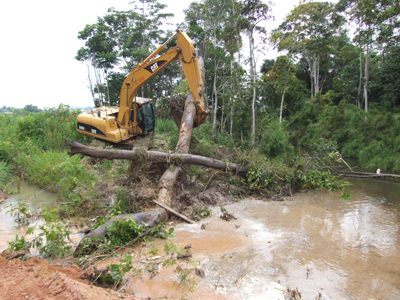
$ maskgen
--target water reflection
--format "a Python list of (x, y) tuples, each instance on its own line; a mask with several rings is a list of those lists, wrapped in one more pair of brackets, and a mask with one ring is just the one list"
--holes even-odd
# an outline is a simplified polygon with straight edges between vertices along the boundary
[(382, 201), (369, 197), (365, 197), (362, 201), (354, 202), (349, 205), (349, 209), (342, 215), (340, 223), (342, 238), (350, 247), (359, 247), (363, 254), (367, 254), (371, 250), (377, 251), (380, 255), (390, 255), (394, 253), (398, 244), (397, 236), (398, 234), (399, 226), (396, 213), (382, 206)]
[[(287, 287), (298, 288), (301, 292), (304, 299), (389, 299), (400, 299), (400, 198), (400, 184), (378, 181), (354, 180), (349, 190), (353, 198), (346, 201), (340, 199), (340, 193), (323, 191), (302, 193), (282, 202), (245, 201), (227, 206), (227, 210), (239, 218), (235, 222), (227, 223), (218, 219), (218, 213), (208, 220), (207, 230), (196, 232), (193, 250), (203, 262), (203, 267), (208, 270), (207, 278), (202, 281), (202, 288), (211, 288), (216, 280), (224, 286), (215, 292), (215, 298), (222, 293), (233, 299), (267, 299), (267, 290), (281, 291), (281, 297)], [(178, 227), (175, 241), (182, 244), (193, 241), (193, 237), (184, 229)], [(229, 241), (235, 241), (235, 248), (225, 248)], [(220, 236), (223, 231), (223, 239), (213, 239), (209, 237)]]

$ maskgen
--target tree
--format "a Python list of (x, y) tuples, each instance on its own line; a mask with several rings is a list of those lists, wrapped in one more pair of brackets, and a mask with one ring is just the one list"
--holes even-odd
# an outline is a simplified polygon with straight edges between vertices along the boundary
[(276, 60), (272, 67), (264, 76), (264, 80), (271, 83), (273, 88), (280, 93), (280, 99), (281, 97), (279, 112), (279, 123), (282, 123), (284, 103), (287, 92), (297, 88), (299, 85), (299, 81), (296, 77), (296, 67), (288, 56), (279, 56)]
[(260, 33), (265, 36), (266, 32), (265, 27), (261, 26), (260, 23), (267, 20), (271, 17), (269, 13), (269, 6), (261, 0), (246, 0), (241, 3), (241, 13), (240, 28), (245, 31), (248, 36), (249, 40), (250, 68), (250, 76), (252, 92), (252, 100), (251, 105), (252, 115), (251, 138), (251, 145), (255, 145), (256, 125), (256, 100), (257, 96), (256, 87), (256, 80), (257, 74), (255, 60), (255, 45), (254, 36), (256, 32)]
[(31, 104), (27, 104), (29, 105), (24, 105), (26, 106), (22, 109), (28, 112), (41, 112), (42, 110), (36, 106)]
[(342, 28), (343, 18), (336, 14), (333, 5), (327, 2), (311, 2), (301, 4), (293, 9), (282, 24), (271, 34), (271, 39), (279, 51), (285, 50), (294, 55), (304, 59), (307, 64), (307, 69), (310, 79), (310, 89), (311, 97), (314, 97), (322, 91), (327, 75), (330, 57), (333, 48), (337, 41), (344, 33)]
[(399, 45), (400, 37), (400, 31), (398, 30), (400, 23), (400, 6), (397, 1), (377, 0), (340, 0), (337, 5), (337, 10), (344, 13), (348, 18), (357, 24), (357, 29), (354, 40), (359, 46), (360, 51), (359, 58), (359, 83), (358, 94), (361, 95), (361, 86), (363, 91), (364, 110), (368, 113), (369, 95), (370, 67), (370, 58), (371, 52), (375, 49), (383, 51), (393, 46)]
[[(164, 40), (167, 34), (162, 28), (161, 23), (173, 15), (161, 12), (167, 5), (160, 4), (157, 0), (138, 0), (131, 2), (135, 10), (122, 11), (118, 11), (112, 8), (108, 9), (107, 14), (99, 18), (95, 24), (86, 25), (84, 29), (78, 33), (78, 38), (84, 41), (84, 46), (79, 49), (75, 58), (88, 64), (88, 76), (89, 86), (93, 97), (98, 96), (99, 100), (114, 104), (118, 102), (118, 98), (111, 98), (111, 94), (115, 97), (115, 90), (110, 91), (110, 84), (112, 84), (114, 89), (118, 84), (114, 81), (122, 79), (126, 73), (148, 56), (154, 48)], [(145, 93), (149, 98), (155, 95), (161, 95), (166, 87), (173, 88), (169, 85), (155, 85), (153, 81), (149, 81), (142, 90), (142, 97)], [(166, 73), (170, 76), (176, 77), (177, 71), (173, 69)], [(95, 80), (92, 79), (92, 74), (94, 74)], [(157, 82), (166, 81), (165, 77), (164, 79)]]
[[(219, 1), (217, 0), (204, 0), (200, 2), (193, 2), (185, 12), (188, 33), (196, 42), (199, 47), (199, 54), (204, 58), (204, 81), (206, 98), (211, 100), (210, 106), (211, 106), (212, 115), (213, 133), (217, 132), (218, 127), (223, 131), (227, 113), (224, 105), (227, 101), (232, 109), (234, 100), (232, 96), (236, 90), (235, 79), (236, 78), (234, 56), (239, 50), (241, 46), (240, 28), (237, 26), (240, 15), (239, 4), (236, 0)], [(232, 125), (232, 110), (231, 108), (230, 116)], [(220, 126), (218, 126), (218, 118), (220, 121)]]

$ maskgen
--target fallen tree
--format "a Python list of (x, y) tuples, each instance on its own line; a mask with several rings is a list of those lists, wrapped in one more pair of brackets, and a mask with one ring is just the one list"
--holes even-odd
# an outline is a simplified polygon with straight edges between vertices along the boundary
[(339, 175), (343, 177), (360, 178), (371, 178), (390, 179), (400, 179), (400, 175), (398, 174), (377, 173), (364, 172), (350, 172), (346, 173), (342, 173)]
[(216, 169), (223, 171), (232, 172), (241, 176), (244, 176), (248, 170), (246, 166), (233, 163), (227, 162), (204, 156), (185, 153), (169, 153), (151, 150), (147, 151), (139, 150), (135, 149), (131, 151), (125, 150), (103, 149), (84, 145), (75, 141), (70, 144), (70, 149), (69, 153), (72, 155), (77, 154), (93, 157), (113, 160), (114, 159), (133, 160), (141, 156), (146, 160), (157, 162), (163, 162), (178, 166), (188, 164), (196, 165)]
[[(145, 159), (155, 161), (164, 161), (170, 165), (159, 179), (159, 187), (158, 198), (154, 201), (160, 208), (133, 214), (126, 214), (114, 216), (104, 224), (94, 230), (90, 231), (86, 234), (85, 238), (106, 236), (108, 228), (116, 221), (132, 219), (137, 223), (147, 227), (155, 226), (157, 223), (166, 219), (168, 212), (176, 215), (191, 224), (195, 222), (178, 213), (170, 207), (175, 197), (175, 191), (174, 187), (177, 180), (182, 171), (181, 165), (188, 163), (207, 166), (214, 166), (222, 170), (234, 170), (237, 172), (243, 172), (243, 168), (235, 164), (228, 164), (224, 162), (204, 157), (191, 155), (187, 153), (189, 150), (195, 114), (195, 107), (191, 96), (188, 96), (185, 102), (180, 125), (178, 142), (176, 148), (176, 153), (166, 153), (158, 151), (153, 151), (135, 150), (131, 151), (123, 150), (99, 149), (94, 147), (86, 146), (76, 142), (70, 143), (70, 155), (81, 154), (97, 158), (112, 159), (125, 159), (129, 160), (136, 159), (140, 156), (145, 155)], [(80, 250), (81, 241), (80, 245), (77, 247), (76, 252)]]

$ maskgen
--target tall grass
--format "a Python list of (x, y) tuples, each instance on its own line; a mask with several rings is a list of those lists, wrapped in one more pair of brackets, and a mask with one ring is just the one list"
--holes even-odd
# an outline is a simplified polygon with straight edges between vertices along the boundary
[(69, 111), (67, 107), (61, 106), (59, 108), (37, 113), (27, 113), (7, 115), (0, 115), (0, 127), (5, 129), (0, 132), (0, 187), (7, 183), (11, 168), (14, 174), (34, 184), (57, 193), (63, 201), (69, 214), (74, 214), (79, 211), (81, 204), (93, 196), (93, 187), (95, 180), (94, 173), (81, 160), (79, 156), (70, 157), (67, 153), (65, 147), (65, 142), (74, 139), (83, 139), (77, 133), (75, 128), (76, 112)]
[(169, 119), (163, 119), (161, 118), (156, 120), (155, 132), (158, 133), (162, 134), (166, 133), (170, 135), (176, 135), (178, 134), (178, 130), (173, 120)]

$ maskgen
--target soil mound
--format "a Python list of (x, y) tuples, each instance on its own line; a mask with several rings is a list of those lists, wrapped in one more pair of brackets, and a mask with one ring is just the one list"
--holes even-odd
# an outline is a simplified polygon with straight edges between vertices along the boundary
[(25, 261), (17, 260), (19, 259), (10, 260), (0, 257), (0, 299), (9, 300), (30, 299), (34, 300), (51, 299), (74, 299), (78, 300), (87, 299), (105, 300), (122, 299), (134, 299), (134, 297), (119, 293), (112, 290), (98, 287), (91, 285), (88, 281), (81, 278), (81, 272), (79, 268), (71, 267), (63, 267), (52, 265), (45, 261), (35, 258), (31, 258)]

